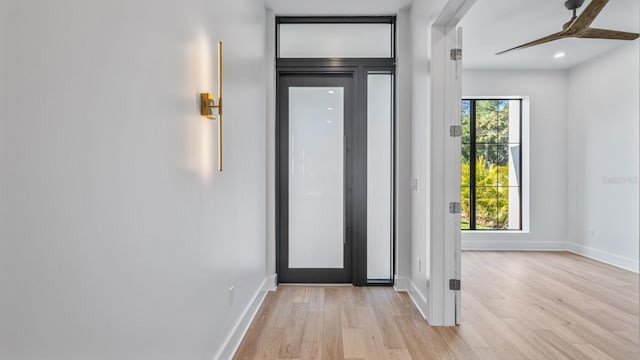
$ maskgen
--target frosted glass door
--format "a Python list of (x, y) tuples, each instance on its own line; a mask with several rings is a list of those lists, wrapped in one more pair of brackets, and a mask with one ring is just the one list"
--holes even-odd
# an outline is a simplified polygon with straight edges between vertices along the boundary
[(289, 218), (288, 230), (289, 240), (289, 268), (308, 268), (339, 269), (344, 268), (344, 102), (344, 87), (289, 87), (289, 127), (288, 138)]
[(352, 74), (281, 74), (278, 79), (277, 170), (277, 201), (278, 281), (284, 283), (347, 283), (352, 281), (352, 235), (349, 213), (352, 200), (349, 190), (350, 159), (347, 147), (353, 119), (354, 80)]

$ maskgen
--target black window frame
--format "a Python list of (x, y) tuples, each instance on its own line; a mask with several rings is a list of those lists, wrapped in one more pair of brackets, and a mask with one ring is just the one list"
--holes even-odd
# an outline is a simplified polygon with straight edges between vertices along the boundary
[[(358, 87), (366, 89), (368, 74), (376, 72), (383, 72), (392, 75), (394, 83), (391, 102), (392, 107), (391, 150), (391, 196), (391, 248), (390, 279), (369, 279), (367, 275), (367, 235), (366, 216), (354, 218), (351, 226), (353, 230), (350, 235), (352, 248), (352, 284), (356, 286), (391, 286), (395, 284), (396, 268), (396, 205), (397, 197), (396, 174), (396, 147), (397, 121), (395, 112), (397, 83), (396, 70), (396, 39), (397, 33), (396, 16), (277, 16), (275, 20), (276, 92), (280, 92), (280, 78), (284, 75), (296, 74), (337, 73), (351, 73)], [(380, 23), (391, 24), (391, 58), (280, 58), (280, 24), (297, 24), (336, 24), (343, 23), (347, 24)], [(280, 240), (287, 225), (282, 215), (284, 202), (281, 198), (285, 193), (280, 187), (281, 179), (281, 152), (276, 149), (276, 267), (280, 273), (284, 266), (282, 253), (284, 241)], [(367, 186), (366, 181), (351, 192), (355, 206), (366, 207), (367, 201), (366, 192)], [(367, 116), (366, 98), (356, 97), (356, 115), (365, 128)], [(366, 173), (366, 162), (367, 150), (365, 141), (364, 148), (357, 151), (363, 157), (365, 165), (357, 171)], [(279, 127), (280, 108), (276, 105), (276, 126)], [(276, 144), (280, 141), (280, 134), (276, 130)]]
[[(485, 97), (480, 98), (462, 98), (461, 102), (469, 101), (469, 157), (470, 161), (469, 168), (469, 229), (460, 227), (462, 231), (494, 231), (498, 232), (509, 231), (523, 231), (523, 182), (525, 181), (522, 170), (523, 162), (523, 98)], [(518, 122), (519, 130), (519, 135), (518, 144), (520, 149), (518, 165), (519, 183), (518, 189), (519, 199), (518, 210), (520, 219), (518, 228), (512, 228), (502, 229), (498, 228), (482, 229), (477, 229), (476, 216), (476, 165), (477, 148), (476, 105), (477, 101), (520, 101)], [(504, 145), (515, 144), (510, 142), (504, 143), (496, 142), (496, 145)], [(464, 187), (461, 178), (461, 189)], [(462, 141), (461, 145), (465, 144)]]

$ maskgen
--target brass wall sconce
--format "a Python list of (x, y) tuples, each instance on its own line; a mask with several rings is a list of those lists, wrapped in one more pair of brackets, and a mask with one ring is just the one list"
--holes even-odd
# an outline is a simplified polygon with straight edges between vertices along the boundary
[(215, 119), (217, 115), (218, 123), (218, 169), (221, 173), (223, 170), (223, 155), (222, 146), (223, 136), (222, 119), (223, 121), (222, 112), (222, 66), (222, 42), (218, 42), (218, 64), (217, 68), (218, 74), (218, 92), (217, 105), (216, 102), (215, 96), (210, 93), (200, 93), (200, 111), (201, 115), (209, 119)]

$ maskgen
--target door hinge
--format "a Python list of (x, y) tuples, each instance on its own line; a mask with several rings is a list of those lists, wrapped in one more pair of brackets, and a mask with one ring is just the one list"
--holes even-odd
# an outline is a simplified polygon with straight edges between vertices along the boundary
[(457, 279), (450, 279), (449, 282), (449, 289), (452, 290), (457, 291), (461, 290), (461, 280)]
[(449, 213), (454, 214), (460, 213), (461, 211), (461, 206), (460, 202), (450, 202), (449, 205)]
[(451, 137), (458, 137), (462, 136), (462, 126), (460, 125), (451, 125), (449, 131)]
[(452, 61), (462, 60), (462, 49), (458, 48), (456, 48), (450, 50), (450, 57)]

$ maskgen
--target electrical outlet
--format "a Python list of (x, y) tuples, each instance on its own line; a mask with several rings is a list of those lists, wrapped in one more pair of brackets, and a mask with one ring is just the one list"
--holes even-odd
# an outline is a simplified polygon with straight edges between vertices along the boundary
[(418, 272), (421, 272), (421, 258), (417, 258), (418, 270)]
[(417, 191), (418, 189), (418, 179), (416, 178), (412, 178), (411, 181), (411, 190), (413, 191)]

